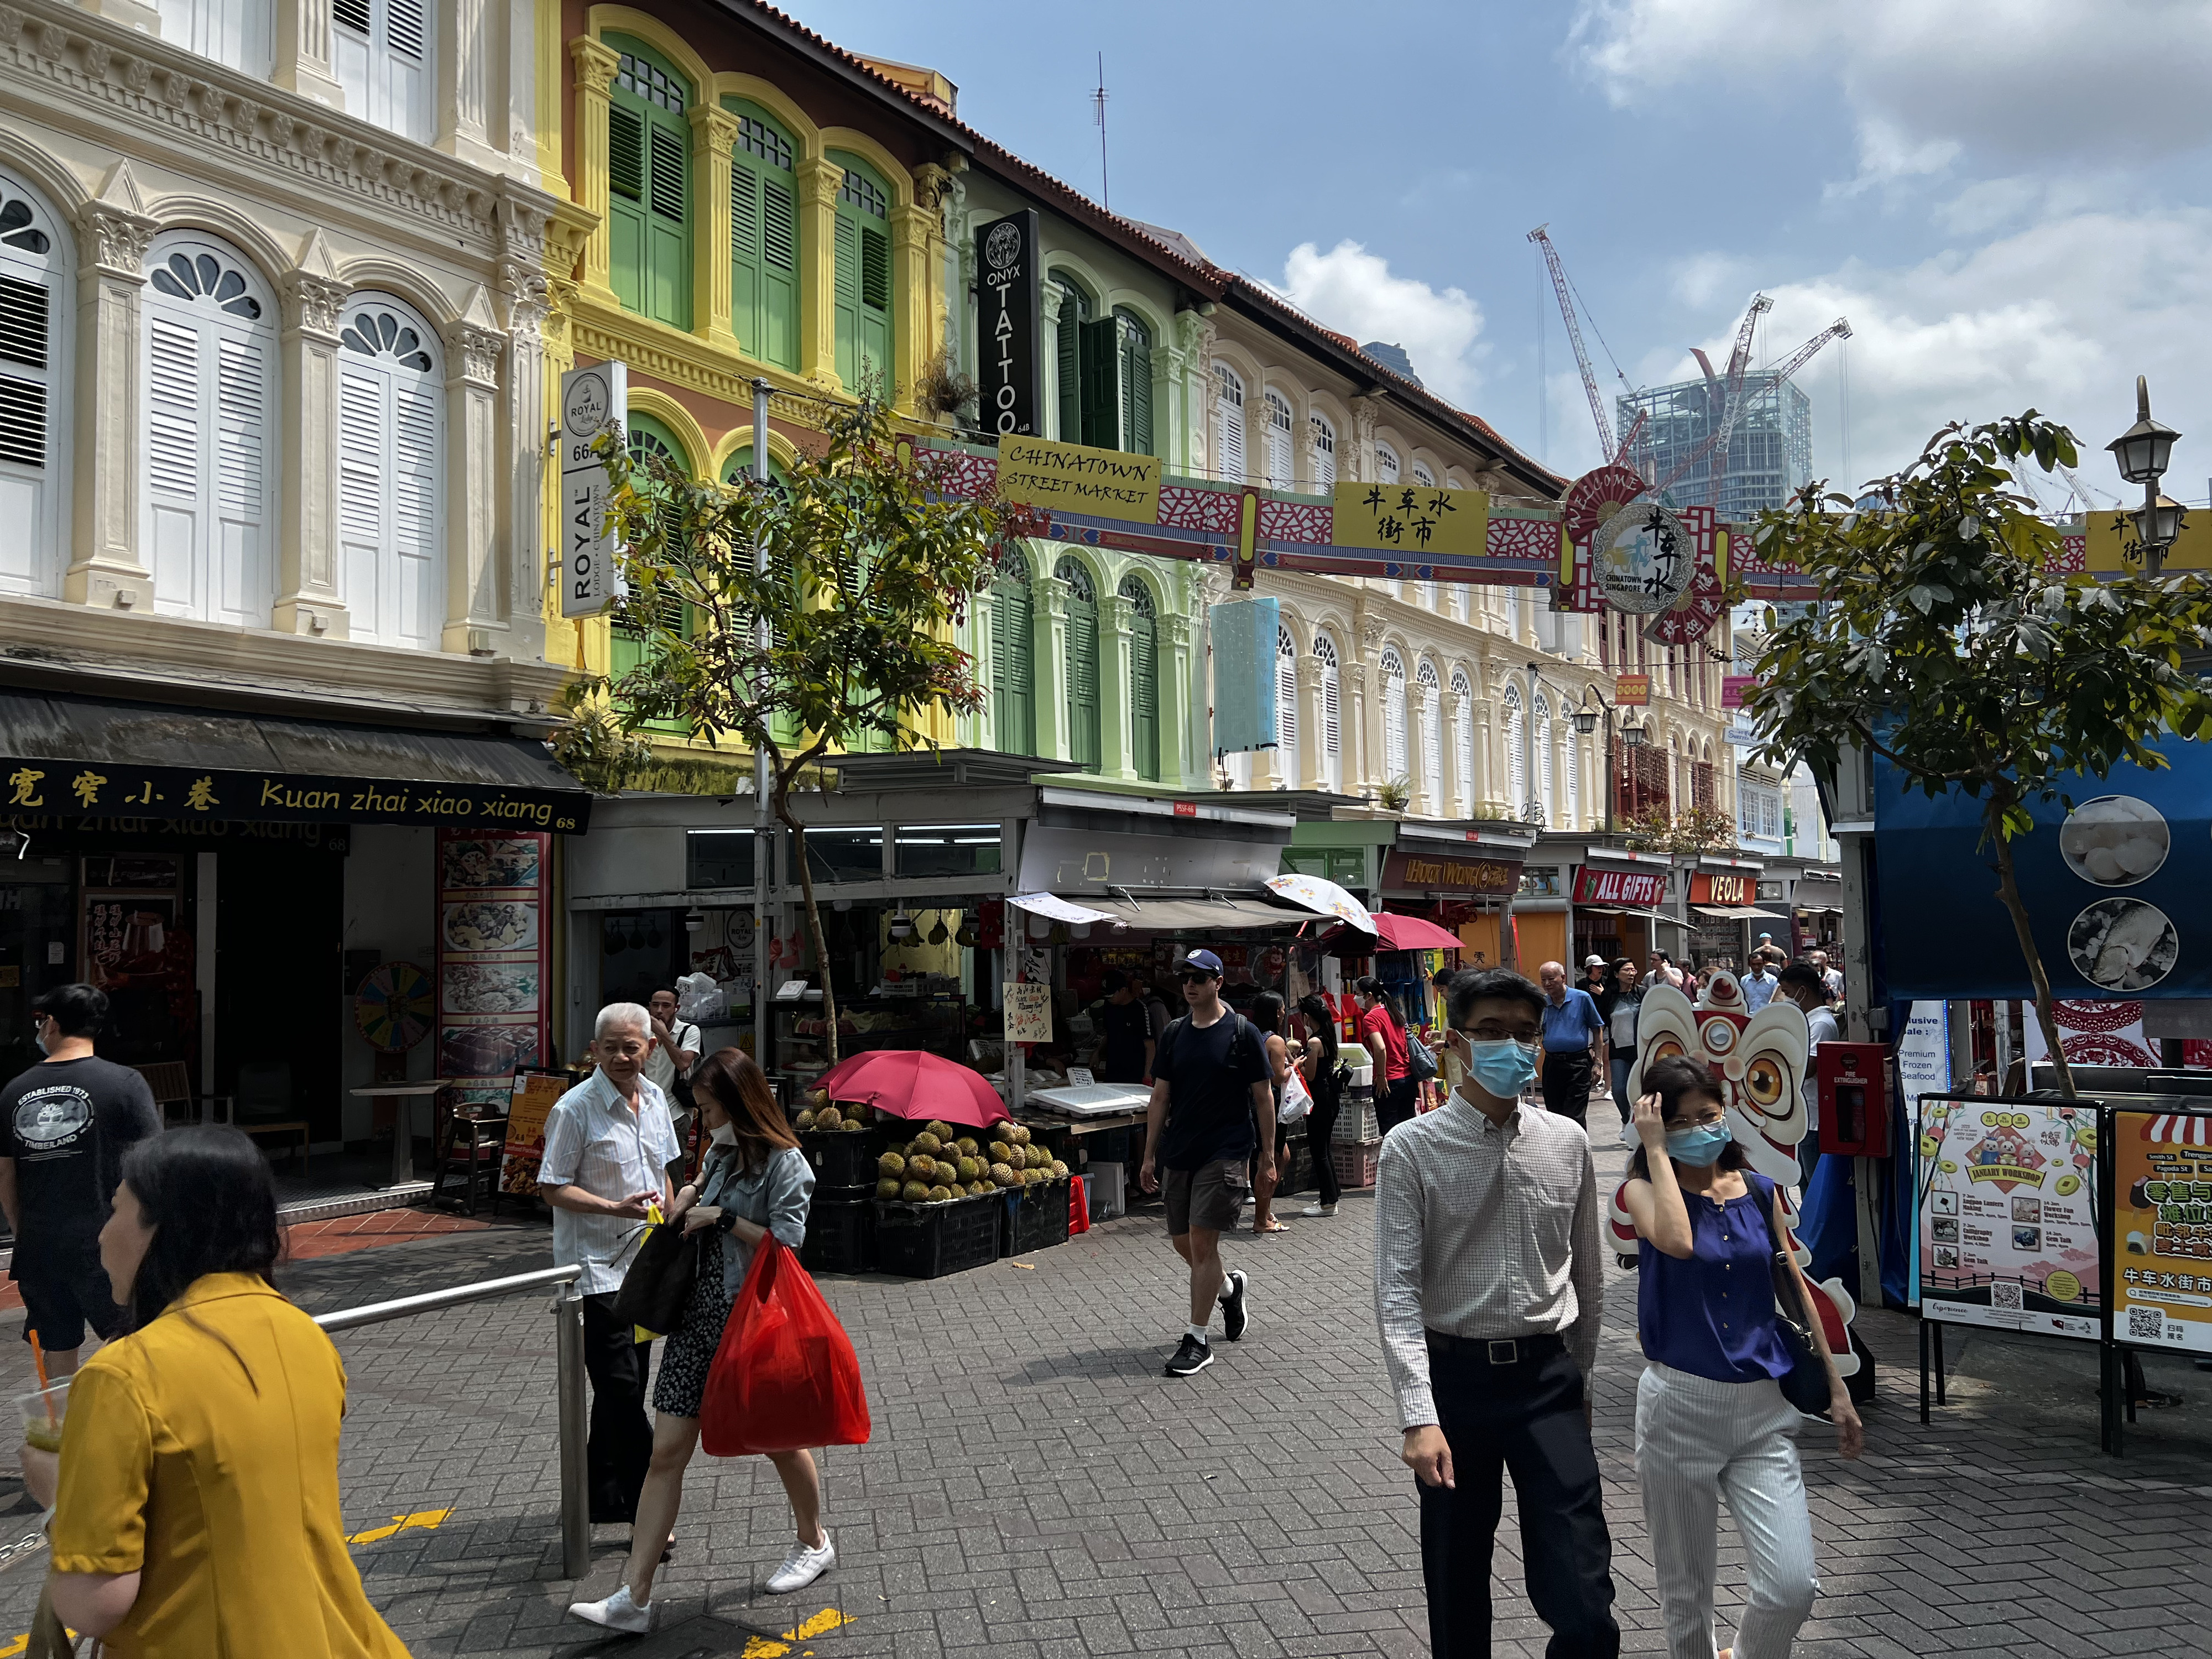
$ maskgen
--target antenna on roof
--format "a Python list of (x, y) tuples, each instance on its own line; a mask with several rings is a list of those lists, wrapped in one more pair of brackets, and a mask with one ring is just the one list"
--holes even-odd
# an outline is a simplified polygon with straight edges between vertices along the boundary
[(1102, 50), (1097, 58), (1098, 82), (1091, 97), (1094, 108), (1094, 120), (1098, 129), (1101, 155), (1102, 206), (1110, 209), (1110, 198), (1108, 184), (1107, 149), (1107, 106), (1109, 93), (1103, 81)]

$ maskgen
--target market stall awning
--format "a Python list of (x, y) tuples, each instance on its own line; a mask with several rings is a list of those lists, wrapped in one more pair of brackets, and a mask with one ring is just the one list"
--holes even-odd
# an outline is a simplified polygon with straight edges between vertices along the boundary
[(1127, 927), (1202, 933), (1209, 930), (1244, 931), (1297, 926), (1318, 919), (1313, 913), (1244, 898), (1200, 899), (1139, 898), (1133, 901), (1087, 897), (1077, 902)]
[(544, 742), (510, 736), (369, 726), (251, 715), (218, 708), (156, 705), (11, 689), (0, 691), (0, 808), (16, 814), (46, 814), (73, 820), (124, 818), (183, 821), (374, 823), (582, 833), (587, 826), (591, 796), (556, 763)]
[(1694, 905), (1692, 908), (1707, 916), (1732, 921), (1760, 919), (1789, 921), (1787, 915), (1754, 907), (1702, 905)]
[(1645, 921), (1688, 930), (1691, 925), (1681, 919), (1657, 912), (1630, 908), (1592, 905), (1577, 905), (1576, 915), (1614, 915), (1637, 918)]

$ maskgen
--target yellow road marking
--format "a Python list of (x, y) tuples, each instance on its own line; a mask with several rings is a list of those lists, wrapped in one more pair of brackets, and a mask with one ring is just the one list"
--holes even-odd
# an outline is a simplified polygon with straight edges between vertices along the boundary
[[(784, 1634), (781, 1640), (757, 1636), (748, 1638), (740, 1659), (779, 1659), (788, 1653), (793, 1644), (826, 1633), (852, 1622), (833, 1608), (825, 1608)], [(7, 1659), (5, 1653), (0, 1653), (0, 1659)]]
[[(348, 1537), (345, 1541), (356, 1545), (380, 1541), (408, 1530), (434, 1530), (454, 1511), (450, 1508), (393, 1516), (390, 1524), (365, 1530)], [(9, 1659), (5, 1651), (0, 1651), (0, 1659)]]

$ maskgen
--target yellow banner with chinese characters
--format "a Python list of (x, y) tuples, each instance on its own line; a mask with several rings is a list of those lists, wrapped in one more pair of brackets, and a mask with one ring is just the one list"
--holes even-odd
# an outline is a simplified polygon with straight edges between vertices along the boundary
[[(2142, 566), (2131, 514), (2107, 509), (2087, 514), (2086, 568), (2091, 575), (2117, 575), (2125, 573), (2141, 574)], [(2212, 514), (2198, 510), (2185, 518), (2179, 536), (2163, 558), (2163, 572), (2212, 570)]]
[(1007, 501), (1072, 514), (1156, 525), (1163, 465), (1158, 458), (1009, 434), (1001, 438), (999, 447), (998, 479), (1000, 495)]
[(1479, 557), (1486, 555), (1491, 499), (1486, 492), (1410, 483), (1350, 483), (1340, 480), (1335, 484), (1334, 543), (1336, 546), (1387, 551), (1417, 563), (1437, 554)]

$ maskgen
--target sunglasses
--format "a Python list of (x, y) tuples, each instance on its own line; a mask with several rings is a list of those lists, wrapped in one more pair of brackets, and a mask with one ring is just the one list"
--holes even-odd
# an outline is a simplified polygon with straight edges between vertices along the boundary
[(1194, 969), (1188, 969), (1182, 972), (1179, 977), (1182, 983), (1188, 984), (1211, 981), (1218, 976), (1205, 970)]

